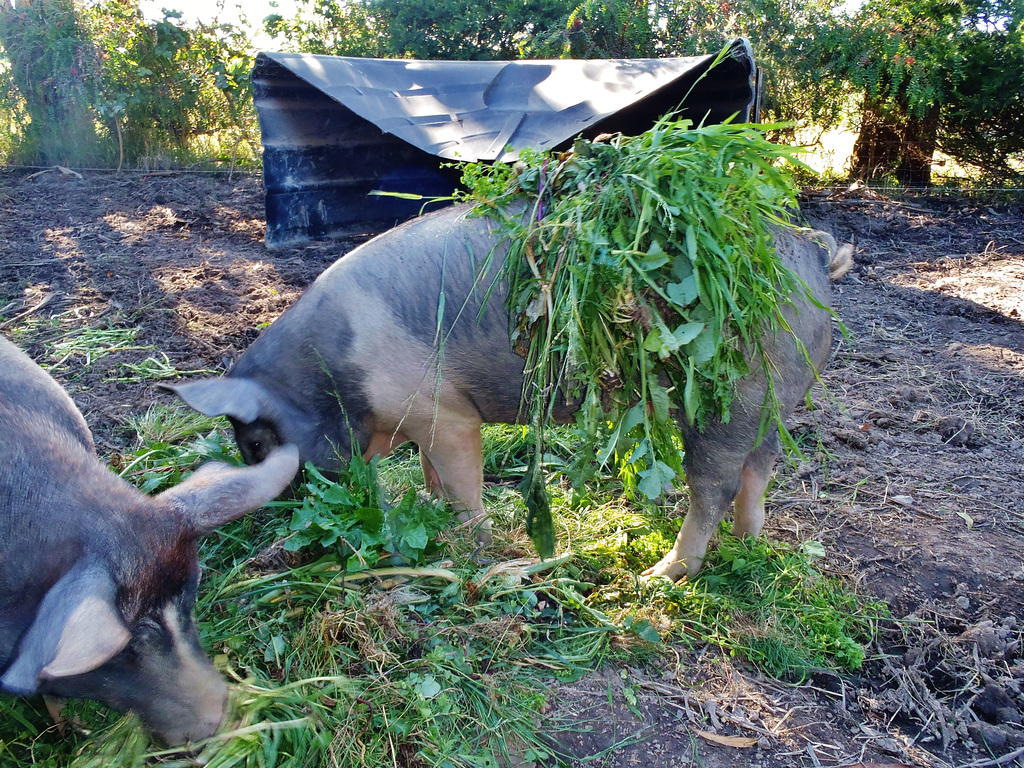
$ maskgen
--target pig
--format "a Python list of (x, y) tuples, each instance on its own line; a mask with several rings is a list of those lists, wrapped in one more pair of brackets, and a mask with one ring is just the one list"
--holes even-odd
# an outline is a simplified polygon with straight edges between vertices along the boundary
[[(510, 341), (510, 318), (505, 303), (508, 288), (499, 274), (509, 246), (493, 219), (474, 215), (464, 204), (413, 219), (363, 244), (334, 263), (240, 357), (224, 376), (170, 386), (187, 404), (205, 414), (228, 416), (245, 461), (256, 462), (281, 443), (297, 444), (302, 459), (332, 472), (356, 450), (369, 459), (409, 440), (418, 444), (426, 488), (449, 499), (462, 520), (478, 524), (478, 539), (487, 540), (489, 528), (482, 501), (481, 425), (520, 422), (525, 363)], [(713, 422), (702, 431), (682, 420), (690, 508), (674, 548), (645, 575), (675, 579), (699, 571), (713, 532), (735, 498), (735, 533), (757, 536), (764, 520), (763, 499), (780, 441), (774, 432), (757, 441), (766, 386), (764, 378), (755, 374), (739, 382), (729, 423)], [(831, 313), (796, 295), (785, 316), (808, 352), (806, 356), (787, 332), (764, 341), (782, 408), (787, 414), (804, 395), (831, 354)], [(850, 258), (848, 249), (830, 258), (836, 242), (824, 233), (804, 235), (785, 228), (775, 233), (776, 248), (784, 263), (803, 280), (822, 307), (829, 304), (830, 263), (836, 278)], [(557, 404), (552, 420), (567, 421), (573, 413), (572, 402)]]
[(196, 540), (208, 532), (277, 496), (298, 472), (298, 449), (284, 444), (253, 468), (206, 464), (176, 486), (151, 498), (109, 471), (96, 457), (92, 435), (80, 411), (60, 385), (9, 340), (0, 339), (0, 687), (12, 694), (95, 699), (117, 709), (135, 711), (152, 732), (172, 746), (212, 736), (221, 721), (227, 699), (227, 686), (201, 649), (192, 613), (199, 581)]

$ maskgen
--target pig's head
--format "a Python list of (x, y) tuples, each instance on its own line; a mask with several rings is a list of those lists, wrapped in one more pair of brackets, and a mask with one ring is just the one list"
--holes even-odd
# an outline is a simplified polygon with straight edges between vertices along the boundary
[(202, 650), (192, 615), (199, 579), (196, 543), (201, 536), (278, 496), (298, 471), (298, 452), (293, 445), (273, 450), (257, 467), (235, 468), (217, 464), (205, 465), (180, 484), (156, 496), (146, 497), (129, 488), (131, 512), (104, 534), (112, 538), (99, 548), (84, 547), (71, 568), (49, 587), (0, 682), (6, 690), (18, 693), (96, 699), (118, 709), (135, 711), (151, 731), (171, 745), (207, 738), (216, 731), (224, 712), (228, 688)]
[[(349, 402), (355, 399), (351, 395), (344, 397), (324, 386), (317, 394), (305, 393), (298, 398), (304, 404), (301, 408), (253, 378), (230, 375), (180, 384), (162, 386), (176, 394), (189, 406), (208, 416), (227, 416), (233, 426), (236, 442), (246, 464), (256, 464), (278, 445), (292, 444), (298, 447), (301, 461), (308, 461), (329, 472), (340, 469), (340, 462), (351, 458), (353, 445), (368, 445), (368, 407), (352, 408)], [(342, 404), (344, 400), (348, 411), (358, 411), (359, 417), (350, 421)]]

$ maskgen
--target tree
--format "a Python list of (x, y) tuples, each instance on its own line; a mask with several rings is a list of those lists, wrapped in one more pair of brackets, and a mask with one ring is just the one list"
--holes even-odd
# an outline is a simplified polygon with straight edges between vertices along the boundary
[(687, 56), (715, 53), (736, 36), (749, 38), (764, 76), (762, 111), (766, 121), (792, 123), (784, 138), (791, 138), (797, 128), (815, 124), (830, 128), (839, 122), (848, 99), (848, 89), (842, 81), (822, 75), (827, 48), (818, 43), (823, 29), (829, 29), (838, 0), (585, 0), (572, 12), (561, 32), (545, 40), (533, 41), (534, 53), (582, 58)]
[(852, 174), (865, 179), (892, 174), (901, 185), (918, 186), (930, 184), (933, 155), (941, 145), (958, 160), (988, 165), (993, 147), (1000, 147), (1000, 164), (1008, 169), (1007, 156), (1024, 148), (1024, 130), (1019, 119), (1024, 73), (1022, 61), (1020, 2), (997, 0), (870, 0), (840, 27), (832, 63), (835, 72), (863, 92), (859, 134), (851, 163)]
[(267, 18), (266, 26), (268, 33), (286, 37), (294, 47), (307, 52), (375, 57), (462, 60), (509, 60), (528, 55), (533, 39), (563, 26), (575, 3), (568, 0), (502, 0), (492, 3), (481, 3), (475, 0), (303, 0), (302, 11), (295, 19), (286, 19), (278, 15)]
[(533, 37), (563, 25), (574, 4), (568, 0), (497, 0), (491, 3), (481, 3), (477, 0), (364, 0), (368, 12), (379, 20), (386, 35), (385, 52), (387, 56), (432, 59), (470, 60), (507, 60), (519, 58), (528, 51)]
[(264, 27), (267, 34), (282, 40), (282, 45), (298, 51), (316, 54), (373, 57), (384, 57), (386, 31), (378, 19), (371, 15), (364, 3), (341, 0), (301, 0), (296, 14), (289, 19), (276, 13), (264, 18)]
[(96, 161), (98, 154), (96, 124), (89, 107), (94, 92), (97, 67), (96, 52), (83, 25), (79, 9), (72, 0), (17, 0), (0, 0), (0, 44), (10, 64), (10, 81), (5, 89), (10, 96), (16, 90), (23, 101), (29, 120), (22, 138), (20, 152), (45, 164), (80, 164)]
[(91, 5), (85, 13), (92, 39), (101, 53), (102, 66), (93, 106), (117, 143), (121, 158), (146, 163), (165, 153), (180, 160), (189, 160), (198, 136), (229, 133), (236, 146), (247, 141), (253, 157), (258, 157), (255, 122), (252, 118), (249, 78), (253, 62), (247, 38), (238, 27), (217, 22), (186, 27), (178, 11), (165, 11), (162, 19), (148, 23), (143, 17), (137, 0), (102, 0)]
[(660, 46), (658, 30), (654, 25), (659, 17), (658, 4), (639, 0), (586, 0), (571, 10), (560, 25), (554, 25), (545, 33), (537, 35), (531, 40), (529, 51), (530, 57), (593, 58), (642, 58), (655, 57)]
[(1020, 182), (1024, 173), (1020, 162), (1024, 149), (1024, 70), (1024, 6), (1018, 2), (1009, 2), (1006, 8), (995, 8), (995, 18), (979, 18), (962, 32), (961, 46), (963, 67), (960, 77), (952, 83), (943, 105), (938, 144), (941, 150), (961, 163), (975, 166), (983, 177), (995, 182)]
[(764, 75), (762, 117), (769, 122), (787, 121), (793, 127), (778, 138), (790, 140), (797, 129), (813, 126), (823, 130), (840, 124), (852, 103), (859, 112), (859, 135), (851, 165), (854, 174), (863, 178), (894, 176), (903, 185), (918, 186), (930, 183), (933, 156), (939, 148), (962, 163), (976, 165), (986, 177), (1005, 179), (1020, 175), (1020, 157), (1024, 147), (1024, 44), (1022, 38), (1024, 4), (1017, 0), (868, 0), (857, 12), (842, 13), (838, 0), (649, 0), (583, 0), (556, 41), (545, 41), (549, 52), (577, 57), (690, 55), (715, 51), (731, 37), (748, 36)]

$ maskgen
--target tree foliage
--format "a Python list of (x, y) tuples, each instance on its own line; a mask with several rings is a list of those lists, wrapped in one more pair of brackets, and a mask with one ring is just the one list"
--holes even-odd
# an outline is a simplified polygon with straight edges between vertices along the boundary
[(13, 159), (33, 163), (80, 165), (162, 164), (238, 154), (240, 147), (250, 159), (259, 155), (248, 77), (253, 63), (247, 36), (237, 27), (221, 24), (186, 26), (178, 12), (170, 11), (158, 22), (146, 22), (136, 0), (104, 0), (88, 5), (67, 0), (0, 0), (0, 52), (10, 65), (8, 70), (0, 65), (0, 94), (9, 114), (17, 116), (20, 103), (27, 119), (14, 122), (18, 140), (8, 149)]
[(289, 18), (274, 13), (263, 20), (264, 31), (274, 38), (280, 49), (306, 52), (314, 54), (374, 57), (384, 57), (384, 32), (378, 19), (371, 15), (363, 4), (343, 2), (335, 0), (302, 0), (295, 15)]
[(505, 0), (486, 4), (468, 0), (303, 0), (298, 15), (291, 20), (275, 14), (266, 20), (266, 30), (293, 48), (314, 53), (380, 57), (461, 60), (508, 60), (529, 56), (534, 38), (549, 35), (563, 25), (575, 6), (570, 0)]
[(947, 154), (978, 169), (983, 176), (995, 181), (1020, 180), (1024, 169), (1020, 163), (1024, 148), (1024, 126), (1020, 117), (1024, 114), (1024, 6), (1019, 2), (993, 3), (981, 10), (961, 32), (960, 51), (963, 66), (945, 95), (942, 107), (942, 125), (937, 144)]
[(533, 40), (531, 55), (588, 58), (691, 56), (715, 52), (735, 37), (749, 37), (764, 76), (763, 115), (767, 121), (792, 123), (787, 138), (798, 128), (812, 124), (834, 126), (840, 121), (849, 91), (842, 81), (822, 75), (824, 48), (816, 42), (819, 30), (831, 21), (839, 0), (658, 0), (649, 3), (632, 0), (585, 0), (570, 13), (565, 25), (553, 34)]
[[(928, 183), (934, 151), (940, 150), (996, 181), (1019, 177), (1024, 149), (1024, 124), (1019, 119), (1024, 101), (1024, 4), (1017, 0), (867, 0), (857, 10), (845, 11), (838, 0), (501, 0), (491, 5), (461, 0), (303, 0), (294, 16), (271, 15), (263, 23), (280, 49), (355, 56), (443, 59), (585, 58), (685, 56), (712, 53), (737, 36), (749, 37), (763, 73), (762, 119), (792, 126), (776, 135), (788, 141), (803, 127), (835, 128), (852, 109), (861, 133), (851, 165), (856, 175), (894, 177), (904, 183)], [(253, 52), (247, 29), (218, 23), (186, 25), (174, 10), (152, 23), (142, 18), (137, 0), (0, 0), (0, 124), (11, 124), (11, 140), (0, 133), (0, 155), (24, 162), (138, 164), (189, 161), (204, 156), (258, 158), (258, 147), (249, 80)]]
[(1018, 118), (1024, 86), (1020, 4), (1003, 0), (868, 0), (854, 16), (842, 18), (833, 35), (831, 66), (837, 75), (863, 93), (860, 134), (853, 158), (853, 173), (868, 177), (892, 173), (902, 184), (928, 184), (934, 151), (941, 146), (957, 160), (978, 165), (983, 172), (1004, 178), (1013, 174), (1008, 158), (1024, 149), (1024, 131)]
[(81, 8), (71, 0), (18, 0), (16, 5), (10, 0), (0, 0), (0, 45), (6, 53), (9, 65), (6, 82), (0, 83), (0, 91), (12, 105), (19, 97), (28, 118), (26, 129), (20, 137), (20, 150), (46, 164), (68, 163), (95, 158), (97, 146), (95, 128), (89, 112), (95, 67), (96, 52), (82, 18)]
[(93, 105), (111, 134), (118, 136), (120, 152), (135, 160), (168, 150), (173, 157), (187, 157), (192, 143), (201, 136), (224, 132), (234, 133), (233, 143), (244, 140), (256, 154), (255, 126), (250, 117), (251, 101), (249, 85), (252, 57), (247, 51), (247, 40), (242, 31), (230, 25), (213, 24), (187, 28), (176, 11), (167, 11), (161, 20), (148, 24), (142, 17), (135, 2), (106, 0), (88, 10), (94, 41), (103, 54)]

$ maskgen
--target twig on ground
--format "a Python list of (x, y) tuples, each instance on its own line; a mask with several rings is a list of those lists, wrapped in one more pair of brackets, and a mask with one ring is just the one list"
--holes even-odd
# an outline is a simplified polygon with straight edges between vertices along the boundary
[(963, 765), (961, 768), (989, 768), (992, 766), (999, 766), (1004, 765), (1017, 758), (1024, 755), (1024, 746), (1014, 751), (1006, 754), (1000, 757), (977, 761)]
[(49, 304), (56, 297), (56, 293), (49, 293), (35, 306), (16, 315), (0, 324), (0, 329), (6, 329), (18, 321), (28, 316), (36, 313)]

